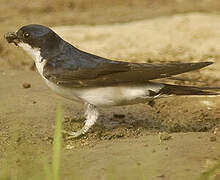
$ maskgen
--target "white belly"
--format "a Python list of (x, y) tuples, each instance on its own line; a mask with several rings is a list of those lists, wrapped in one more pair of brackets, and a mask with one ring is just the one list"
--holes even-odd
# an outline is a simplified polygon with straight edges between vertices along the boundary
[(101, 107), (114, 106), (125, 105), (141, 103), (145, 103), (153, 98), (149, 96), (148, 90), (152, 90), (158, 92), (162, 87), (162, 85), (147, 83), (145, 85), (139, 86), (123, 86), (107, 87), (85, 88), (69, 88), (57, 86), (57, 85), (45, 79), (46, 82), (49, 87), (58, 94), (66, 98), (76, 101), (84, 103), (88, 103)]
[(153, 98), (149, 96), (149, 91), (147, 90), (152, 90), (159, 91), (160, 87), (159, 88), (155, 86), (155, 84), (148, 83), (144, 85), (135, 86), (137, 85), (122, 86), (106, 87), (90, 88), (86, 88), (80, 89), (79, 94), (80, 98), (81, 98), (91, 104), (93, 104), (97, 106), (103, 106), (101, 107), (110, 106), (114, 106), (127, 105), (140, 103), (144, 103), (152, 99)]
[(43, 68), (45, 64), (45, 61), (44, 61), (40, 63), (37, 61), (36, 63), (36, 67), (48, 86), (56, 93), (62, 96), (71, 100), (83, 103), (89, 103), (94, 105), (103, 107), (110, 106), (128, 105), (131, 104), (144, 103), (152, 99), (153, 98), (149, 96), (149, 90), (156, 92), (158, 92), (163, 86), (163, 85), (155, 83), (147, 83), (143, 85), (139, 85), (117, 86), (108, 87), (84, 88), (71, 88), (59, 86), (56, 84), (47, 80), (43, 75)]

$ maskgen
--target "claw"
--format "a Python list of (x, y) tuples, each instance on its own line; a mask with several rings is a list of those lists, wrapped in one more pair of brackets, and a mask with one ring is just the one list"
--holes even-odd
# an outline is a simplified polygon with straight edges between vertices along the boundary
[(67, 138), (68, 140), (78, 138), (82, 136), (83, 135), (85, 134), (80, 131), (82, 130), (75, 132), (70, 132), (68, 137)]
[(72, 139), (80, 137), (86, 133), (95, 123), (98, 118), (99, 113), (98, 112), (94, 105), (88, 104), (86, 114), (86, 120), (85, 124), (81, 130), (74, 132), (70, 132), (63, 130), (62, 132), (68, 135), (70, 136), (66, 138), (68, 139)]
[(74, 132), (70, 132), (63, 130), (62, 129), (62, 133), (67, 135), (68, 137), (65, 139), (69, 139), (67, 140), (72, 139), (73, 139), (81, 136), (85, 134), (81, 131), (83, 130), (81, 130)]

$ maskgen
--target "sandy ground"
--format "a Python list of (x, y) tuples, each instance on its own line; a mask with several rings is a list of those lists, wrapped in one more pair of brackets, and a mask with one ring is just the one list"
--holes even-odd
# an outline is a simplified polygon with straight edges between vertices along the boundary
[[(146, 105), (140, 105), (102, 110), (102, 115), (97, 126), (92, 129), (89, 134), (77, 140), (64, 140), (64, 146), (62, 154), (62, 167), (61, 169), (62, 179), (71, 179), (74, 177), (81, 177), (78, 179), (108, 179), (109, 168), (117, 179), (196, 179), (200, 173), (215, 164), (220, 157), (219, 150), (219, 133), (217, 129), (219, 126), (219, 114), (215, 104), (211, 103), (219, 103), (211, 98), (177, 98), (179, 99), (161, 100), (152, 108)], [(40, 77), (34, 72), (9, 71), (0, 73), (4, 76), (0, 79), (0, 83), (5, 85), (1, 90), (0, 96), (1, 100), (0, 106), (1, 112), (1, 158), (8, 158), (11, 166), (17, 168), (17, 172), (10, 172), (20, 179), (27, 179), (34, 176), (32, 169), (37, 169), (40, 165), (36, 159), (40, 158), (42, 154), (50, 154), (53, 133), (53, 129), (57, 102), (62, 101), (64, 112), (66, 119), (63, 123), (65, 129), (68, 130), (71, 128), (75, 129), (83, 122), (77, 122), (73, 117), (81, 112), (83, 107), (79, 105), (63, 99), (51, 93), (49, 89), (45, 86)], [(25, 82), (33, 82), (31, 88), (25, 89), (21, 86)], [(122, 114), (126, 116), (122, 118), (114, 117), (114, 114)], [(206, 104), (214, 106), (208, 108)], [(39, 169), (33, 172), (39, 173)], [(11, 82), (7, 84), (4, 82)]]
[[(68, 140), (64, 136), (61, 173), (63, 179), (108, 179), (111, 171), (115, 179), (197, 179), (201, 173), (209, 168), (220, 159), (220, 116), (219, 112), (220, 97), (179, 97), (157, 100), (154, 106), (145, 105), (138, 105), (101, 109), (101, 115), (96, 126), (91, 129), (88, 134), (80, 139)], [(37, 19), (33, 14), (41, 16), (42, 11), (42, 1), (37, 4), (28, 4), (24, 13), (16, 19), (15, 15), (21, 13), (23, 6), (19, 4), (18, 9), (2, 13), (0, 19), (4, 25), (0, 29), (1, 33), (15, 30), (22, 23), (30, 23), (35, 22), (49, 25), (65, 39), (79, 48), (101, 56), (118, 60), (138, 62), (197, 61), (213, 61), (215, 64), (200, 71), (182, 75), (182, 77), (193, 79), (189, 82), (172, 81), (172, 83), (196, 85), (201, 86), (219, 86), (220, 68), (219, 52), (220, 48), (220, 17), (217, 6), (218, 1), (201, 1), (199, 5), (188, 1), (168, 1), (164, 3), (159, 0), (157, 4), (151, 3), (149, 12), (144, 9), (150, 6), (140, 1), (139, 5), (133, 1), (128, 1), (132, 4), (124, 7), (122, 2), (107, 4), (98, 3), (96, 8), (101, 9), (107, 6), (105, 17), (100, 17), (95, 11), (88, 8), (88, 4), (82, 2), (75, 5), (77, 10), (72, 12), (70, 7), (62, 7), (67, 11), (56, 20), (52, 16), (56, 14), (54, 10), (59, 3), (53, 5), (47, 4), (51, 9), (51, 13)], [(83, 112), (83, 106), (64, 99), (54, 94), (47, 88), (39, 75), (31, 70), (33, 63), (30, 58), (19, 49), (6, 43), (4, 39), (0, 39), (0, 154), (1, 162), (8, 158), (10, 166), (16, 168), (11, 173), (16, 179), (34, 179), (34, 173), (42, 173), (41, 165), (38, 160), (42, 154), (50, 156), (55, 120), (57, 102), (62, 102), (64, 114), (63, 125), (64, 130), (75, 130), (82, 127), (83, 120), (79, 119)], [(77, 18), (67, 18), (77, 12), (81, 15)], [(31, 87), (26, 89), (21, 86), (25, 83), (30, 83)], [(121, 7), (121, 12), (117, 17), (109, 15), (118, 12)], [(4, 7), (12, 8), (12, 2)], [(27, 11), (33, 6), (36, 11)], [(9, 17), (10, 21), (4, 21), (5, 17)], [(29, 20), (25, 15), (30, 14)], [(135, 16), (130, 14), (136, 12)]]

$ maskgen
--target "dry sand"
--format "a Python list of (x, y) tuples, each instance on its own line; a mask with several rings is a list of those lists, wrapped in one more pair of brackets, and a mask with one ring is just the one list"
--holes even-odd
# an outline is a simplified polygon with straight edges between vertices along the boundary
[[(220, 157), (220, 107), (220, 97), (194, 97), (190, 98), (178, 97), (158, 100), (153, 107), (146, 105), (138, 105), (105, 109), (101, 109), (101, 116), (98, 123), (86, 136), (76, 140), (68, 140), (64, 139), (62, 156), (61, 179), (70, 179), (77, 177), (76, 179), (107, 179), (110, 170), (116, 179), (181, 179), (196, 179), (204, 171), (213, 165)], [(174, 82), (176, 83), (211, 86), (220, 86), (219, 76), (220, 62), (219, 56), (220, 44), (220, 15), (206, 12), (198, 13), (189, 13), (168, 15), (161, 12), (161, 16), (140, 20), (130, 22), (99, 25), (85, 25), (57, 26), (63, 23), (49, 23), (57, 33), (80, 49), (108, 58), (125, 61), (146, 62), (152, 62), (183, 61), (187, 62), (198, 61), (214, 61), (215, 64), (203, 70), (183, 75), (183, 77), (192, 78), (192, 82)], [(35, 72), (30, 70), (32, 60), (19, 49), (7, 44), (3, 39), (0, 43), (0, 100), (0, 152), (1, 162), (5, 159), (9, 159), (12, 167), (18, 170), (10, 173), (19, 179), (29, 179), (34, 176), (32, 169), (37, 169), (35, 173), (42, 172), (41, 165), (36, 159), (42, 154), (50, 156), (52, 139), (55, 121), (56, 103), (62, 100), (64, 115), (63, 126), (65, 130), (74, 130), (81, 127), (83, 122), (76, 118), (83, 113), (83, 106), (69, 101), (55, 95), (47, 88), (39, 75)], [(14, 30), (8, 21), (1, 32), (8, 30)], [(55, 21), (52, 16), (45, 16), (44, 22)], [(25, 89), (21, 84), (30, 83), (32, 87)], [(30, 21), (20, 19), (17, 23)], [(202, 1), (202, 5), (208, 2)], [(116, 114), (122, 114), (121, 118)], [(34, 12), (40, 15), (39, 11)], [(173, 6), (169, 4), (171, 10)]]

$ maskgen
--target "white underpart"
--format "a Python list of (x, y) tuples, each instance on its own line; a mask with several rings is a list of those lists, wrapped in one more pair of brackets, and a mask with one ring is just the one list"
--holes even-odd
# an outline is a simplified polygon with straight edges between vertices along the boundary
[(34, 60), (37, 68), (39, 72), (50, 88), (58, 94), (69, 99), (80, 102), (85, 103), (92, 104), (96, 106), (103, 106), (101, 107), (109, 106), (126, 105), (130, 104), (143, 103), (153, 99), (149, 95), (149, 90), (156, 92), (158, 92), (162, 87), (163, 89), (164, 85), (155, 83), (147, 83), (143, 85), (138, 85), (116, 86), (109, 87), (87, 88), (67, 88), (61, 87), (56, 84), (49, 81), (43, 76), (43, 68), (46, 62), (46, 60), (41, 58), (40, 54), (40, 50), (36, 48), (33, 48), (27, 44), (23, 43), (19, 43), (18, 45), (24, 49)]

